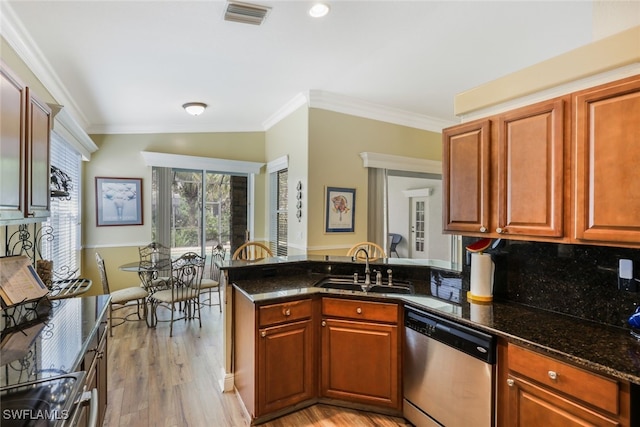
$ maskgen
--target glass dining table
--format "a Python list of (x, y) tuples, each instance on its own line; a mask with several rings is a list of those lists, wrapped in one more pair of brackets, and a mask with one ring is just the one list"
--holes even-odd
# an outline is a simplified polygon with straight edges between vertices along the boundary
[[(148, 261), (145, 260), (127, 263), (119, 266), (119, 270), (129, 272), (133, 272), (137, 273), (142, 285), (148, 293), (147, 304), (149, 303), (149, 297), (158, 290), (166, 289), (169, 285), (169, 281), (171, 277), (171, 265), (172, 259), (168, 258), (162, 258)], [(151, 320), (147, 310), (146, 322), (148, 327), (153, 327), (156, 325), (150, 322)]]

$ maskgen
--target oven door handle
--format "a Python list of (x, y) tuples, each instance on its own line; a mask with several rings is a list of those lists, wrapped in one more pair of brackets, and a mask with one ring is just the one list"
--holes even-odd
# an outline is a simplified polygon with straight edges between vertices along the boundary
[(83, 392), (80, 401), (83, 406), (89, 403), (89, 414), (87, 423), (87, 427), (97, 427), (99, 405), (98, 404), (98, 392), (97, 388), (93, 388), (90, 393), (87, 391)]

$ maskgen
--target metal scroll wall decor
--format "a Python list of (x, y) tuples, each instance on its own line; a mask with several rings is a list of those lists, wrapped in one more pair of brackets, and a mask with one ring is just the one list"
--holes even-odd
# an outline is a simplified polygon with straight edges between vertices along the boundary
[(297, 191), (296, 198), (297, 201), (296, 206), (297, 209), (296, 216), (299, 222), (301, 222), (302, 214), (302, 185), (301, 181), (298, 181), (296, 188)]

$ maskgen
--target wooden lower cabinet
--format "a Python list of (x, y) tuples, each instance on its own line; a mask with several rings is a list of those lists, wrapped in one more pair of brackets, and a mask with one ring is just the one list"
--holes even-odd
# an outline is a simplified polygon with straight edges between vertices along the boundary
[(316, 328), (313, 313), (315, 304), (311, 298), (257, 306), (241, 292), (234, 292), (234, 380), (236, 389), (252, 421), (260, 421), (280, 415), (288, 409), (312, 400), (316, 397), (317, 384), (316, 375)]
[(257, 388), (258, 414), (265, 414), (283, 409), (315, 397), (315, 384), (314, 371), (315, 367), (313, 323), (311, 319), (266, 328), (261, 328), (258, 342), (257, 377)]
[(398, 355), (398, 333), (397, 326), (347, 320), (328, 319), (323, 321), (322, 334), (321, 390), (322, 396), (359, 403), (383, 406), (399, 410)]
[(381, 412), (399, 415), (401, 411), (401, 348), (398, 328), (400, 313), (399, 304), (347, 299), (314, 297), (257, 306), (241, 292), (234, 291), (233, 301), (234, 307), (234, 381), (236, 390), (253, 423), (260, 423), (320, 401), (339, 403), (372, 409), (378, 408)]
[[(97, 425), (102, 426), (105, 418), (107, 403), (107, 355), (108, 343), (107, 312), (105, 312), (105, 317), (101, 319), (97, 334), (91, 341), (79, 369), (86, 371), (85, 387), (86, 391), (97, 390), (98, 402)], [(88, 425), (89, 419), (89, 406), (86, 406), (81, 414), (78, 426), (84, 426)]]
[(630, 426), (630, 388), (628, 383), (599, 375), (509, 343), (507, 353), (506, 398), (501, 400), (506, 406), (506, 425), (511, 426)]
[(398, 308), (397, 304), (323, 298), (323, 319), (321, 325), (321, 396), (329, 398), (401, 410), (400, 369), (400, 359), (401, 353), (398, 326)]

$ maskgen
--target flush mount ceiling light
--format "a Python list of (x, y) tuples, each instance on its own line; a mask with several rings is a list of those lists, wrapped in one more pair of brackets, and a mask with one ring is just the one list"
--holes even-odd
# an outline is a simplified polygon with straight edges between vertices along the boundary
[(323, 3), (316, 3), (311, 7), (309, 11), (309, 15), (312, 17), (317, 18), (323, 17), (329, 13), (330, 8), (327, 4)]
[(207, 106), (205, 103), (197, 102), (189, 102), (191, 103), (186, 103), (182, 106), (188, 114), (195, 116), (199, 115), (204, 111)]

